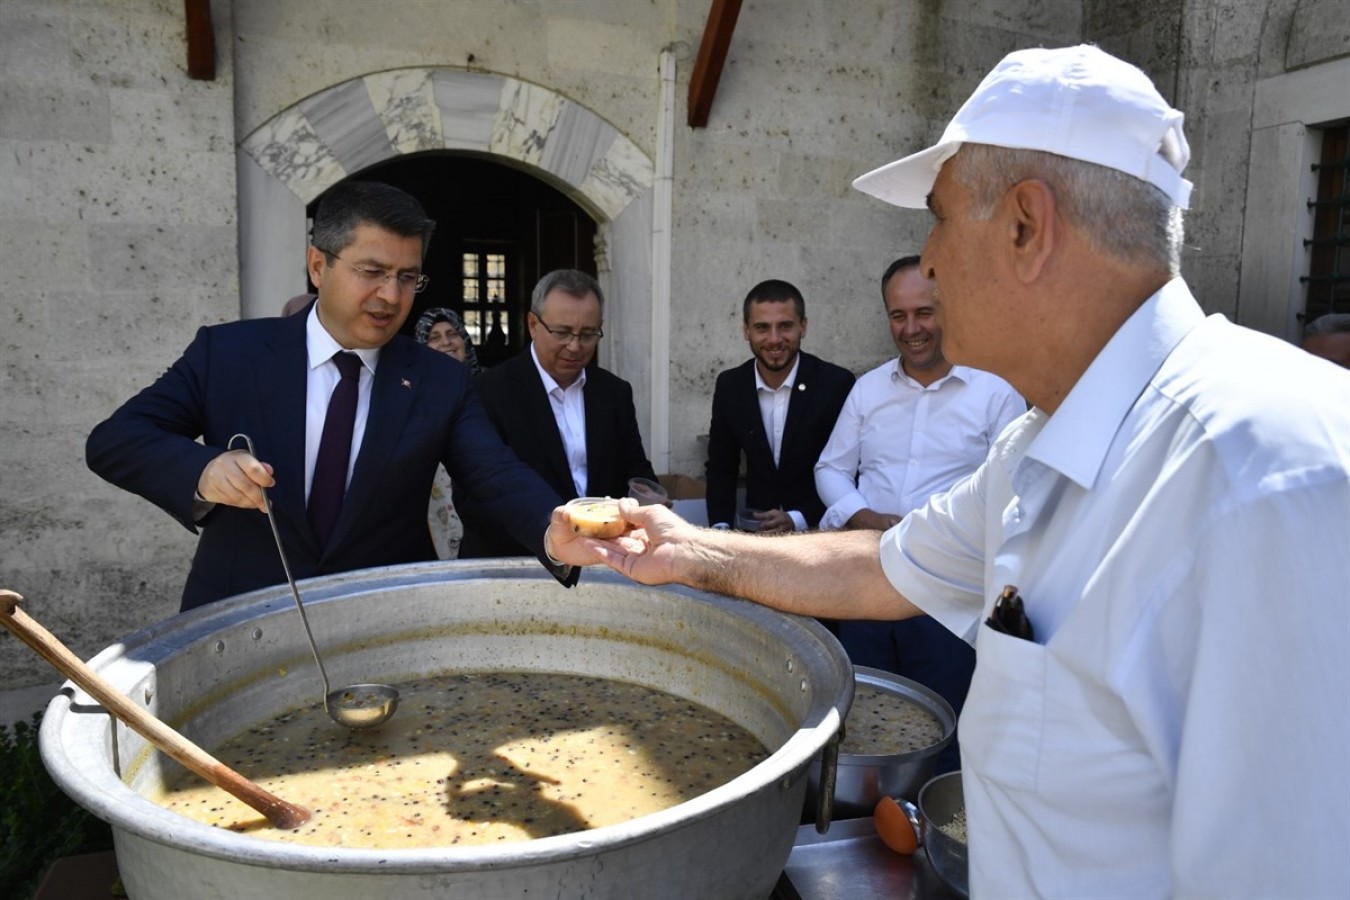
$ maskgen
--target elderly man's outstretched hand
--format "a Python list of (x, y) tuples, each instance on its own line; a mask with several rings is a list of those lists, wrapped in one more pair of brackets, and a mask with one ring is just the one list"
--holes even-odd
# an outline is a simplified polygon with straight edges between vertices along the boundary
[(658, 504), (639, 506), (635, 500), (624, 498), (618, 501), (620, 514), (627, 524), (629, 530), (615, 539), (599, 539), (582, 535), (576, 531), (566, 505), (555, 508), (547, 536), (547, 546), (554, 559), (570, 565), (605, 564), (638, 582), (646, 584), (663, 584), (678, 580), (676, 564), (682, 545), (690, 541), (698, 530), (669, 509)]

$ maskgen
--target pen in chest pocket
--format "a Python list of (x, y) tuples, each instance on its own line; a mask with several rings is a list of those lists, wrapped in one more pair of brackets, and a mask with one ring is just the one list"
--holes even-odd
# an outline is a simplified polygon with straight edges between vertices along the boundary
[(1007, 585), (1000, 594), (986, 623), (995, 630), (1012, 636), (1034, 642), (1034, 631), (1032, 625), (1025, 612), (1024, 603), (1018, 592), (1017, 586)]

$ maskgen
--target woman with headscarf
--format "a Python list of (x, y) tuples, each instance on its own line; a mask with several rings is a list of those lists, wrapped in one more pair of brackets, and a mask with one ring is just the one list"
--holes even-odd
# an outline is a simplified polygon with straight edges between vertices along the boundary
[(474, 346), (462, 319), (456, 312), (444, 307), (435, 307), (427, 309), (420, 317), (415, 327), (415, 335), (418, 342), (426, 344), (432, 349), (448, 354), (469, 366), (475, 376), (481, 371)]
[[(477, 375), (481, 370), (471, 338), (460, 316), (449, 308), (435, 307), (425, 311), (419, 319), (415, 327), (416, 340), (434, 350), (446, 353), (469, 367), (473, 375)], [(450, 477), (443, 466), (438, 466), (433, 483), (429, 503), (428, 524), (439, 559), (456, 558), (463, 534), (463, 526), (453, 506)]]

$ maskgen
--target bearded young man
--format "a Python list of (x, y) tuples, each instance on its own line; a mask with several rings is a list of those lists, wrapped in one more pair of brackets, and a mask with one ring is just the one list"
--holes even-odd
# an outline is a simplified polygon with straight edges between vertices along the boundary
[(799, 350), (808, 328), (803, 296), (795, 286), (784, 280), (767, 280), (752, 288), (743, 302), (743, 332), (753, 359), (719, 374), (714, 391), (708, 445), (706, 502), (709, 524), (726, 528), (736, 521), (738, 477), (744, 459), (746, 508), (757, 511), (748, 515), (760, 533), (798, 532), (817, 525), (825, 509), (815, 489), (814, 466), (855, 379), (849, 371)]

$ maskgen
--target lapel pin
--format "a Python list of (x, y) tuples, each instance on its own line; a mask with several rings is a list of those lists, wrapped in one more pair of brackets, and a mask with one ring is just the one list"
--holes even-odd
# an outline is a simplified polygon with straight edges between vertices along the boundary
[(403, 378), (401, 381), (401, 386), (404, 388), (412, 388), (412, 383), (409, 379)]
[(803, 383), (799, 383), (797, 386), (797, 390), (800, 391), (805, 391), (806, 387), (807, 386)]

